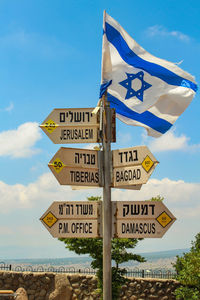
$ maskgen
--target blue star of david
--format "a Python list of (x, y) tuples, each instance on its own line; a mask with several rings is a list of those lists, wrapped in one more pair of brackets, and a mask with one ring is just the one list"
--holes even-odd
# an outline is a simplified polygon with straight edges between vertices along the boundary
[[(152, 85), (144, 81), (144, 73), (145, 72), (141, 71), (136, 74), (132, 74), (126, 73), (127, 77), (128, 78), (118, 83), (121, 85), (125, 88), (127, 89), (127, 91), (125, 99), (129, 99), (135, 96), (141, 101), (143, 102), (143, 97), (144, 91), (152, 86)], [(134, 90), (132, 87), (132, 81), (136, 79), (139, 79), (141, 82), (141, 88), (137, 90)]]

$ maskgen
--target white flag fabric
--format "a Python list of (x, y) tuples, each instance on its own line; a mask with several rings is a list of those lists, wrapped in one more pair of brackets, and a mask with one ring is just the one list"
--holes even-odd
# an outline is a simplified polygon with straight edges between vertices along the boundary
[(197, 90), (197, 86), (192, 76), (180, 68), (175, 64), (156, 57), (146, 51), (132, 39), (124, 29), (110, 16), (104, 12), (102, 59), (102, 74), (100, 95), (100, 99), (107, 88), (107, 98), (110, 103), (110, 106), (116, 109), (117, 117), (126, 124), (145, 127), (150, 136), (158, 137), (170, 129), (179, 116), (181, 115), (190, 103)]

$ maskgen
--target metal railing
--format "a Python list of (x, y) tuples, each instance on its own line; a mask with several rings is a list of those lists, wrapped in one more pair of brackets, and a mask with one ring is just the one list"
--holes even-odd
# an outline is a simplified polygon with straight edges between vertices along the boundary
[[(58, 266), (38, 265), (34, 266), (30, 265), (17, 265), (5, 264), (4, 262), (0, 262), (0, 270), (3, 270), (19, 272), (43, 272), (64, 273), (71, 273), (90, 274), (95, 275), (96, 271), (93, 269), (87, 267), (85, 268), (81, 268)], [(173, 270), (161, 269), (163, 270), (153, 269), (139, 269), (135, 268), (130, 270), (127, 266), (125, 275), (127, 277), (149, 278), (173, 279), (177, 278), (176, 277), (176, 272)]]
[(177, 275), (178, 274), (174, 271), (176, 270), (161, 269), (163, 270), (155, 269), (132, 269), (126, 268), (126, 277), (131, 277), (148, 278), (152, 278), (169, 279), (175, 279)]
[(6, 270), (11, 271), (12, 267), (11, 264), (5, 264), (5, 262), (0, 262), (0, 270)]

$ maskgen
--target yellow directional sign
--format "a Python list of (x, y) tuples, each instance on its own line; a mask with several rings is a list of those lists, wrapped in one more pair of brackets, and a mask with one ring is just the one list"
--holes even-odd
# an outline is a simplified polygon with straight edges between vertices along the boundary
[(48, 165), (50, 169), (58, 181), (61, 185), (90, 186), (100, 186), (100, 181), (98, 161), (98, 152), (100, 151), (94, 150), (85, 149), (67, 148), (61, 147), (54, 156), (51, 160)]
[[(146, 146), (138, 146), (130, 148), (123, 149), (113, 150), (113, 187), (123, 188), (136, 189), (140, 189), (142, 184), (146, 183), (153, 172), (158, 163), (156, 159), (150, 151)], [(139, 186), (139, 188), (136, 187)]]
[(100, 227), (101, 221), (101, 201), (69, 201), (65, 202), (61, 201), (59, 202), (53, 202), (47, 210), (40, 219), (42, 223), (50, 233), (53, 237), (60, 238), (76, 238), (78, 237), (83, 238), (87, 238), (100, 237), (102, 231)]
[(41, 128), (47, 135), (55, 144), (81, 143), (94, 143), (99, 142), (99, 113), (93, 114), (94, 108), (67, 108), (63, 109), (54, 109), (50, 114), (44, 121), (40, 126)]
[(116, 218), (116, 237), (123, 238), (161, 238), (170, 227), (174, 223), (176, 219), (173, 215), (162, 202), (154, 201), (133, 201), (129, 202), (125, 201), (114, 201), (113, 204), (113, 214)]

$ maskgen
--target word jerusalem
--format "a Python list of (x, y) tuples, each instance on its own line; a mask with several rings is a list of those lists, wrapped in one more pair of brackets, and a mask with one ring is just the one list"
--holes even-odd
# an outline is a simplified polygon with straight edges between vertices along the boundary
[(76, 129), (61, 129), (61, 133), (60, 138), (61, 142), (63, 140), (90, 140), (94, 138), (94, 132), (93, 128), (89, 129), (89, 128), (80, 129), (74, 128)]

